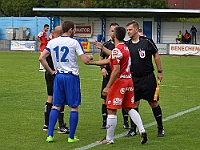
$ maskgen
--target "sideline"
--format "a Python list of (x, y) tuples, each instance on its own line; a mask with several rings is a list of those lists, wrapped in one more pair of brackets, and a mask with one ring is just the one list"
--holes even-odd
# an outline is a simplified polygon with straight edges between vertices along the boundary
[[(179, 117), (187, 113), (189, 113), (198, 109), (200, 109), (200, 105), (195, 107), (194, 107), (184, 111), (178, 113), (170, 116), (163, 119), (163, 122), (168, 121), (177, 117)], [(78, 148), (74, 149), (75, 150), (86, 150), (90, 148), (92, 148), (99, 145), (97, 142), (93, 142), (95, 143), (92, 143), (88, 145)], [(120, 134), (114, 136), (114, 139), (118, 139), (118, 138), (122, 137), (128, 133), (126, 132), (124, 132)], [(144, 125), (145, 128), (147, 128), (157, 124), (156, 122), (154, 122)]]

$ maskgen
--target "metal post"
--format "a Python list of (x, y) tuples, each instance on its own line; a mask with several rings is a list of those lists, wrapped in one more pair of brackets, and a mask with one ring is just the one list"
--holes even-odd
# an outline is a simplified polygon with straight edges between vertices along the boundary
[(160, 43), (160, 39), (161, 31), (161, 17), (159, 15), (157, 18), (157, 43)]
[(50, 30), (55, 28), (55, 17), (54, 16), (50, 16), (49, 18), (50, 22)]
[(103, 15), (101, 19), (102, 21), (102, 33), (101, 31), (102, 35), (102, 42), (105, 42), (106, 38), (105, 40), (106, 34), (106, 17), (104, 16)]

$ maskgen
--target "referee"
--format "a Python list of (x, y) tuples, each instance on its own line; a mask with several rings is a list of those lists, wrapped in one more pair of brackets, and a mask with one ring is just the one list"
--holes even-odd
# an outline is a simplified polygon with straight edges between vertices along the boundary
[[(101, 71), (103, 78), (102, 82), (101, 97), (103, 99), (102, 106), (102, 117), (103, 121), (102, 121), (103, 123), (101, 128), (104, 129), (106, 129), (107, 112), (106, 101), (106, 96), (102, 95), (102, 92), (103, 90), (106, 86), (110, 78), (111, 72), (110, 66), (109, 64), (104, 66), (99, 66), (101, 67)], [(103, 46), (110, 50), (113, 50), (115, 47), (114, 43), (112, 39), (113, 34), (114, 32), (114, 28), (120, 25), (117, 23), (111, 23), (109, 27), (110, 27), (109, 29), (109, 33), (111, 37), (111, 39), (104, 43)], [(122, 107), (122, 113), (124, 121), (123, 128), (125, 129), (129, 129), (128, 118), (128, 113), (126, 113), (126, 112)], [(101, 49), (100, 56), (99, 60), (108, 59), (109, 55), (105, 54)]]
[[(164, 135), (164, 130), (162, 122), (162, 111), (158, 103), (158, 101), (154, 101), (154, 95), (156, 87), (156, 78), (154, 74), (154, 69), (152, 61), (152, 56), (154, 57), (155, 63), (157, 67), (157, 73), (158, 71), (157, 78), (162, 81), (163, 74), (161, 62), (157, 47), (156, 46), (152, 39), (140, 36), (138, 33), (139, 28), (139, 24), (135, 21), (133, 20), (126, 25), (128, 35), (131, 39), (126, 43), (129, 49), (131, 57), (131, 69), (132, 77), (134, 85), (135, 99), (135, 104), (134, 108), (137, 112), (140, 102), (140, 100), (143, 99), (147, 101), (152, 109), (158, 128), (158, 132), (157, 137), (163, 137)], [(136, 130), (136, 126), (132, 121), (131, 123), (131, 128), (127, 136), (132, 136), (137, 135)]]
[[(52, 107), (53, 91), (53, 84), (55, 76), (56, 75), (51, 75), (49, 72), (45, 71), (45, 79), (47, 88), (47, 92), (48, 96), (45, 106), (44, 113), (45, 123), (43, 127), (43, 130), (46, 131), (48, 130), (49, 118), (50, 112)], [(59, 125), (58, 129), (58, 133), (69, 134), (69, 130), (65, 123), (64, 122), (64, 106), (62, 106), (60, 111), (58, 121)], [(62, 27), (60, 26), (56, 26), (54, 30), (54, 34), (55, 38), (60, 36), (61, 34), (62, 36)], [(54, 68), (52, 60), (51, 55), (49, 55), (46, 60), (47, 60), (48, 65), (54, 70)]]

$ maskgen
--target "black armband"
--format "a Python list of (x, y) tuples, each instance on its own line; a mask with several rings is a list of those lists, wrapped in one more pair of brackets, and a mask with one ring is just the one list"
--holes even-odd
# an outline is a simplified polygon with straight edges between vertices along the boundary
[(158, 70), (158, 73), (162, 73), (164, 71), (162, 70)]

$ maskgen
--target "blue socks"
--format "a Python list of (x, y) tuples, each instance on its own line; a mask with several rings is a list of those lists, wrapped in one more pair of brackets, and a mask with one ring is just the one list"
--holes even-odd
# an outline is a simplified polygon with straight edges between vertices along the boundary
[(70, 128), (70, 132), (69, 137), (72, 139), (74, 139), (74, 135), (76, 130), (77, 124), (78, 126), (78, 112), (76, 111), (71, 111), (70, 114), (69, 122)]
[(59, 112), (60, 111), (54, 108), (53, 107), (50, 113), (49, 119), (48, 132), (48, 136), (52, 136), (53, 138), (54, 132), (54, 128), (58, 118)]

